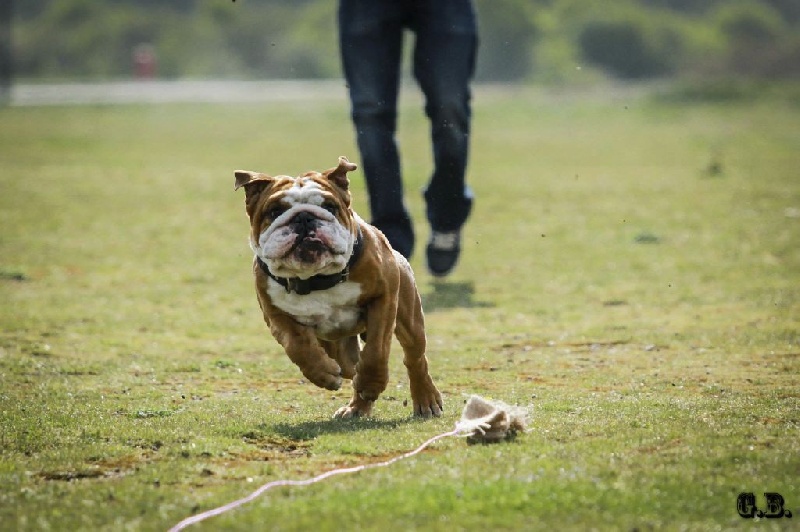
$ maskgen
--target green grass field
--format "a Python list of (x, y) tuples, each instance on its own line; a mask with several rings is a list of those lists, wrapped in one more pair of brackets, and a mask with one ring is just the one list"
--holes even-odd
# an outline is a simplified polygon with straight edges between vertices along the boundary
[[(184, 518), (244, 496), (271, 479), (304, 479), (332, 468), (377, 462), (412, 449), (431, 436), (452, 428), (469, 393), (533, 407), (529, 432), (508, 443), (484, 446), (449, 438), (409, 461), (300, 488), (280, 488), (231, 513), (193, 527), (204, 530), (303, 530), (672, 529), (789, 529), (800, 517), (800, 104), (783, 97), (721, 103), (684, 103), (633, 93), (554, 94), (522, 90), (477, 93), (470, 177), (478, 201), (465, 235), (462, 262), (448, 281), (435, 283), (425, 271), (421, 251), (427, 237), (420, 192), (430, 168), (427, 126), (414, 98), (406, 101), (400, 127), (409, 202), (418, 223), (418, 251), (413, 260), (426, 311), (431, 373), (445, 396), (446, 415), (432, 422), (412, 419), (399, 345), (394, 347), (390, 385), (369, 420), (333, 421), (332, 413), (349, 399), (350, 389), (328, 392), (306, 384), (263, 325), (252, 285), (243, 194), (232, 191), (234, 168), (293, 174), (333, 166), (340, 154), (359, 161), (346, 106), (335, 102), (262, 104), (23, 108), (0, 108), (0, 530), (165, 530)], [(737, 494), (752, 491), (763, 509), (765, 492), (781, 493), (794, 518), (746, 520), (737, 514)], [(367, 216), (362, 173), (352, 177), (356, 208)]]

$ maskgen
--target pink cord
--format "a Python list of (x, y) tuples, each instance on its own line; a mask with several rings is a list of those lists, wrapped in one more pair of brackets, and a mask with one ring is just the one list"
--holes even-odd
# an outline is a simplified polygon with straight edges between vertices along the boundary
[(168, 532), (176, 532), (206, 519), (232, 510), (255, 499), (265, 492), (275, 487), (282, 486), (306, 486), (340, 474), (353, 473), (368, 469), (388, 466), (396, 462), (416, 455), (435, 442), (446, 437), (455, 436), (462, 431), (457, 428), (451, 431), (434, 436), (423, 443), (417, 448), (411, 451), (383, 462), (356, 466), (347, 468), (335, 469), (306, 480), (276, 480), (263, 485), (247, 496), (224, 505), (187, 518), (172, 527)]

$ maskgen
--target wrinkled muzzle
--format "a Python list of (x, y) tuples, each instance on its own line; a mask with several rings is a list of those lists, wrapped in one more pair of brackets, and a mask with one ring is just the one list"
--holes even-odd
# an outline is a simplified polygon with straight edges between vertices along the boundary
[(253, 246), (256, 253), (268, 266), (274, 275), (289, 277), (305, 277), (322, 273), (335, 273), (344, 268), (352, 250), (352, 237), (349, 231), (332, 215), (322, 208), (305, 206), (305, 208), (291, 210), (280, 217), (259, 236), (258, 243)]
[(324, 229), (320, 230), (323, 222), (307, 211), (302, 211), (288, 221), (287, 225), (296, 236), (294, 243), (286, 254), (293, 254), (300, 262), (313, 263), (319, 260), (320, 255), (331, 250), (328, 242), (324, 241)]

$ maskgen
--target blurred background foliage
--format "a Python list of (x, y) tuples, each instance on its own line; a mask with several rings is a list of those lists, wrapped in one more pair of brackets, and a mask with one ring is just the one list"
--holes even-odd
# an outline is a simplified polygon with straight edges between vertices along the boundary
[[(800, 78), (800, 0), (615, 0), (609, 3), (592, 0), (475, 0), (479, 13), (481, 46), (477, 78), (483, 81), (527, 81), (558, 84), (592, 82), (606, 78), (637, 80), (670, 77), (690, 79), (740, 79), (775, 80)], [(335, 0), (70, 0), (15, 0), (13, 4), (12, 43), (16, 79), (32, 81), (120, 79), (134, 76), (134, 51), (146, 45), (158, 61), (155, 75), (160, 78), (271, 79), (340, 77)]]

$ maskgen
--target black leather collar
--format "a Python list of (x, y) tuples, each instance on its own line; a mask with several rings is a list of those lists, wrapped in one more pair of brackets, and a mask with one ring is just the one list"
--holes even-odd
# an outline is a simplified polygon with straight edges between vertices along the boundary
[(345, 268), (341, 271), (337, 273), (325, 275), (316, 275), (306, 279), (277, 277), (270, 272), (267, 264), (257, 257), (257, 262), (262, 271), (286, 289), (287, 293), (294, 292), (299, 295), (306, 295), (314, 291), (326, 290), (346, 281), (350, 270), (355, 264), (362, 254), (364, 245), (362, 232), (359, 226), (357, 236), (353, 247), (353, 251)]

